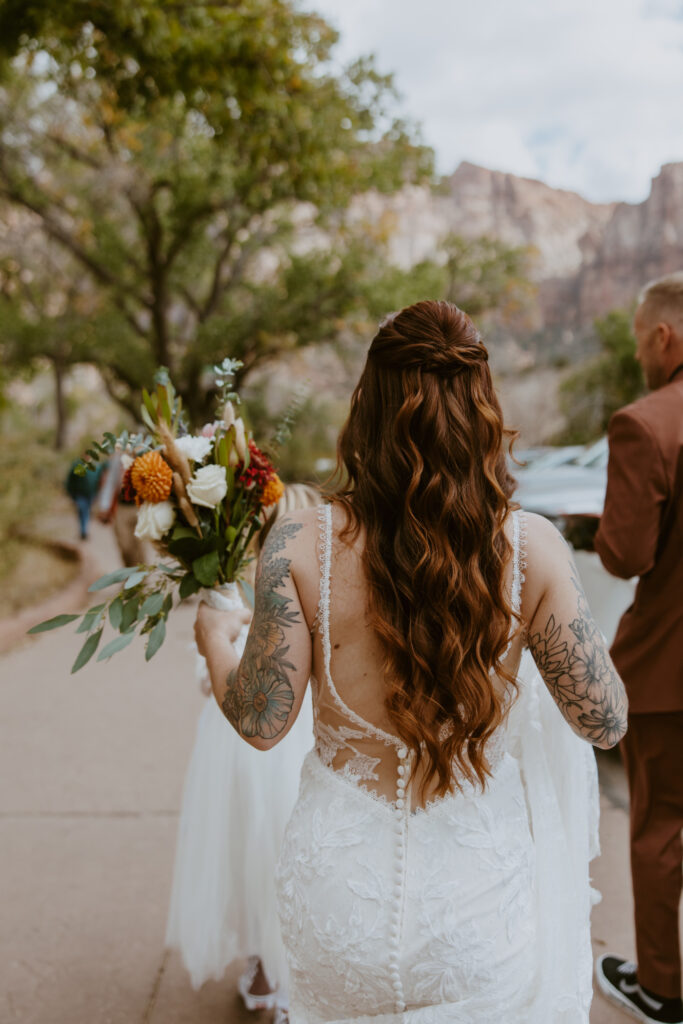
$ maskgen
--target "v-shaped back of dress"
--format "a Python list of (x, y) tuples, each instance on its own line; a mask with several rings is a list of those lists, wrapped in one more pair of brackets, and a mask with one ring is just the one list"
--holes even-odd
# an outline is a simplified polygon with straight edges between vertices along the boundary
[[(344, 701), (338, 692), (331, 673), (332, 648), (330, 630), (331, 573), (333, 546), (332, 505), (319, 507), (320, 535), (320, 597), (317, 618), (323, 653), (323, 671), (320, 679), (313, 678), (314, 731), (316, 752), (321, 762), (351, 784), (362, 788), (372, 797), (402, 810), (406, 805), (415, 811), (422, 806), (417, 794), (417, 786), (408, 784), (411, 768), (411, 754), (400, 737), (366, 720)], [(525, 530), (523, 512), (512, 512), (513, 538), (512, 582), (510, 598), (513, 612), (519, 614), (524, 573), (524, 540)], [(505, 725), (503, 723), (487, 746), (487, 757), (493, 769), (505, 750)], [(504, 658), (509, 654), (515, 623), (514, 618)]]

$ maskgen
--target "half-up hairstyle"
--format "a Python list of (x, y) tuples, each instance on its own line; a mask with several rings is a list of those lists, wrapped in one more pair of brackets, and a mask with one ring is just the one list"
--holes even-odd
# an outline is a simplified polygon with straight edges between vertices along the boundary
[(484, 748), (504, 715), (504, 696), (494, 688), (491, 671), (514, 689), (514, 679), (501, 664), (513, 624), (504, 575), (512, 550), (504, 530), (513, 482), (507, 470), (502, 441), (506, 435), (488, 364), (488, 354), (471, 319), (455, 305), (441, 301), (422, 301), (387, 318), (373, 340), (338, 445), (339, 470), (348, 474), (348, 482), (334, 497), (347, 511), (346, 533), (356, 538), (361, 528), (365, 531), (363, 565), (369, 591), (369, 618), (385, 654), (386, 707), (395, 731), (415, 754), (414, 776), (420, 768), (423, 794), (429, 785), (439, 797), (454, 790), (461, 778), (484, 785), (490, 769)]

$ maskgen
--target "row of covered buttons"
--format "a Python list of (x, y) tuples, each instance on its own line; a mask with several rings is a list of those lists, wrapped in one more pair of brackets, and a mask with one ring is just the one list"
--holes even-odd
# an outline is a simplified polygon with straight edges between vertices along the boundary
[(395, 889), (392, 914), (391, 950), (389, 954), (390, 975), (396, 1002), (396, 1012), (402, 1012), (405, 1008), (404, 994), (400, 976), (399, 964), (400, 919), (403, 891), (403, 881), (405, 862), (405, 816), (404, 811), (408, 769), (405, 763), (408, 757), (408, 750), (402, 746), (397, 752), (400, 763), (398, 767), (397, 794), (395, 809), (395, 830), (396, 840), (395, 863)]

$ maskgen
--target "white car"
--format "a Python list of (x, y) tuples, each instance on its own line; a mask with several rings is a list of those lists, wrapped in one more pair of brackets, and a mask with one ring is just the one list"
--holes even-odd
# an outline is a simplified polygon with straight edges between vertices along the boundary
[(542, 457), (526, 470), (517, 472), (518, 488), (513, 496), (523, 508), (543, 515), (552, 520), (573, 548), (580, 576), (592, 613), (608, 642), (612, 642), (620, 617), (633, 599), (636, 580), (624, 580), (611, 576), (603, 567), (598, 556), (592, 549), (592, 541), (603, 510), (607, 479), (608, 446), (607, 437), (603, 438), (565, 458), (566, 449), (560, 449), (555, 463), (549, 457), (544, 467)]
[(602, 514), (606, 487), (608, 451), (607, 438), (603, 438), (591, 445), (575, 450), (566, 458), (567, 449), (561, 449), (555, 462), (549, 457), (555, 453), (542, 457), (525, 470), (520, 470), (515, 474), (518, 482), (515, 498), (527, 510), (537, 512), (554, 519), (562, 516), (579, 514), (597, 516)]

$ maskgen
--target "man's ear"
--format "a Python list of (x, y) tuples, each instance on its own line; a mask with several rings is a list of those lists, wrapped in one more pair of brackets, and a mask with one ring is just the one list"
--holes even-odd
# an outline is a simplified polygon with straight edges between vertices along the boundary
[(673, 332), (671, 327), (668, 323), (661, 321), (657, 323), (656, 332), (657, 345), (662, 353), (666, 352), (671, 342)]

